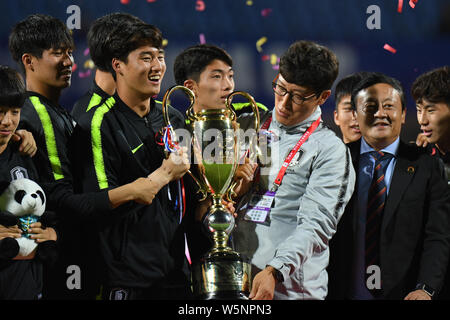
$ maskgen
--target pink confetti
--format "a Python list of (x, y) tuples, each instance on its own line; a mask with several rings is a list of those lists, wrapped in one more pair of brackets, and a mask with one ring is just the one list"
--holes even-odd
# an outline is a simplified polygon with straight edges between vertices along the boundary
[(86, 56), (88, 55), (90, 51), (89, 52), (89, 48), (86, 48), (83, 53), (85, 57)]
[(195, 9), (198, 11), (204, 11), (205, 9), (205, 4), (203, 0), (198, 0), (196, 1), (196, 5)]
[(403, 0), (398, 0), (398, 6), (397, 10), (400, 14), (402, 12), (403, 2)]
[(124, 5), (125, 5), (129, 4), (130, 0), (120, 0), (120, 3)]
[(78, 71), (80, 72), (78, 74), (80, 78), (86, 78), (90, 76), (91, 75), (91, 71), (90, 69), (85, 72)]
[(396, 53), (396, 49), (387, 44), (385, 44), (383, 48), (388, 51), (389, 51), (394, 54)]
[(202, 32), (200, 35), (199, 33), (199, 38), (200, 44), (204, 44), (206, 43), (205, 36)]
[(272, 66), (273, 70), (279, 70), (279, 65), (274, 65)]
[(75, 62), (72, 67), (72, 73), (77, 69), (77, 65)]
[(264, 18), (265, 17), (269, 16), (272, 11), (272, 9), (271, 8), (267, 8), (262, 10), (261, 9), (261, 14)]

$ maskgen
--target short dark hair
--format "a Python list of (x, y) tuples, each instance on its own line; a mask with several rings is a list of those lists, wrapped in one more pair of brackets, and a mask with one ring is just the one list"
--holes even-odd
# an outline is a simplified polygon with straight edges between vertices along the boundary
[(73, 49), (75, 47), (72, 35), (64, 23), (58, 19), (48, 15), (38, 14), (34, 14), (29, 16), (15, 25), (9, 37), (9, 49), (13, 58), (19, 65), (21, 70), (24, 71), (24, 67), (22, 61), (22, 54), (29, 53), (38, 58), (41, 58), (44, 50), (63, 48), (69, 48)]
[(173, 69), (175, 80), (178, 85), (183, 85), (185, 80), (192, 79), (198, 83), (200, 75), (209, 64), (214, 60), (221, 60), (232, 68), (233, 62), (231, 56), (223, 49), (217, 46), (210, 44), (198, 44), (190, 47), (186, 49), (177, 56), (174, 63), (174, 69)]
[(349, 95), (347, 96), (351, 96), (353, 88), (365, 77), (366, 77), (370, 74), (369, 72), (361, 71), (362, 72), (357, 72), (349, 75), (341, 79), (336, 85), (334, 94), (335, 106), (336, 111), (337, 111), (338, 105), (343, 97)]
[[(145, 45), (149, 45), (159, 49), (162, 48), (162, 43), (163, 39), (161, 31), (156, 26), (145, 23), (131, 23), (125, 29), (121, 26), (116, 26), (111, 32), (107, 38), (106, 43), (105, 57), (110, 61), (115, 58), (126, 63), (128, 62), (128, 57), (129, 53)], [(116, 75), (111, 63), (107, 65), (107, 69), (113, 76), (115, 79)]]
[(281, 57), (279, 67), (280, 73), (286, 81), (313, 90), (318, 96), (322, 91), (331, 89), (332, 86), (337, 77), (339, 68), (339, 63), (335, 54), (330, 50), (324, 46), (318, 44), (311, 41), (302, 41), (294, 42)]
[(8, 66), (0, 65), (0, 106), (4, 106), (12, 108), (22, 107), (26, 97), (26, 94), (24, 82), (21, 76), (17, 71), (12, 68)]
[(430, 102), (437, 103), (444, 102), (450, 107), (450, 66), (444, 66), (439, 68), (432, 70), (421, 75), (415, 80), (412, 86), (411, 93), (416, 103), (420, 103), (424, 98)]
[(352, 108), (357, 111), (356, 104), (356, 97), (360, 91), (379, 83), (383, 83), (389, 85), (398, 91), (400, 96), (401, 102), (402, 110), (404, 110), (406, 106), (405, 101), (405, 96), (403, 88), (400, 82), (396, 79), (388, 76), (382, 73), (376, 72), (371, 72), (369, 75), (362, 79), (359, 83), (355, 85), (352, 92), (351, 99)]
[(111, 60), (107, 60), (105, 52), (107, 39), (110, 34), (116, 27), (127, 28), (129, 24), (138, 23), (145, 23), (140, 18), (127, 13), (118, 12), (106, 15), (95, 20), (90, 27), (87, 35), (87, 39), (90, 55), (92, 60), (99, 70), (106, 72), (108, 71), (108, 65), (111, 64)]

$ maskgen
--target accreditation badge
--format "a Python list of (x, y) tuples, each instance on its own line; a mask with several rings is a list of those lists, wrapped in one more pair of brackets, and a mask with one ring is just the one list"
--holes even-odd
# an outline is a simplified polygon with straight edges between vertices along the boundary
[(276, 191), (266, 191), (264, 192), (257, 192), (253, 193), (247, 207), (247, 210), (244, 217), (244, 220), (251, 221), (256, 223), (260, 223), (268, 225), (270, 224), (270, 212), (275, 196)]

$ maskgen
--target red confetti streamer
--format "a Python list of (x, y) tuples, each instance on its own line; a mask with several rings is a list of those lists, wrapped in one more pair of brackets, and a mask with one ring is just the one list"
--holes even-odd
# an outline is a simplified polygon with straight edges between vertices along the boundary
[(403, 0), (399, 0), (398, 3), (398, 8), (397, 10), (400, 14), (402, 12), (403, 2)]
[(414, 9), (416, 4), (418, 0), (410, 0), (409, 3), (410, 7)]
[(124, 5), (125, 5), (129, 4), (130, 0), (120, 0), (120, 3)]
[(272, 11), (273, 10), (269, 8), (265, 8), (267, 9), (263, 9), (261, 12), (261, 14), (264, 18), (265, 17), (269, 16)]
[(265, 61), (269, 60), (269, 55), (263, 55), (261, 59), (263, 60), (261, 61)]
[(152, 3), (158, 1), (156, 0), (147, 0), (148, 3)]
[(388, 51), (389, 51), (394, 54), (396, 53), (396, 49), (387, 44), (385, 44), (383, 48)]
[(205, 9), (205, 4), (203, 0), (197, 0), (196, 3), (196, 8), (194, 8), (198, 11), (204, 11)]
[(72, 73), (77, 69), (77, 65), (75, 62), (72, 67)]

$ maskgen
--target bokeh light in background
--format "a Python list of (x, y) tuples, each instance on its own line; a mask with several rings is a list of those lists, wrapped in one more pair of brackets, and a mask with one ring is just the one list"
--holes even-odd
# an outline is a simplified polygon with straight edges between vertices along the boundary
[[(362, 70), (382, 72), (401, 80), (407, 94), (407, 122), (402, 135), (405, 140), (413, 140), (420, 129), (416, 121), (414, 103), (409, 93), (413, 81), (421, 73), (446, 64), (450, 64), (450, 0), (416, 0), (414, 9), (407, 0), (403, 1), (402, 12), (398, 13), (399, 0), (243, 0), (63, 0), (1, 1), (0, 8), (2, 16), (0, 23), (0, 63), (16, 67), (7, 49), (8, 35), (14, 24), (34, 13), (46, 13), (65, 21), (71, 15), (65, 12), (70, 5), (78, 5), (81, 11), (81, 29), (72, 30), (77, 48), (74, 55), (77, 68), (74, 73), (71, 87), (63, 91), (60, 103), (70, 111), (73, 103), (91, 87), (95, 69), (91, 69), (86, 41), (86, 34), (91, 23), (97, 18), (109, 13), (121, 11), (133, 14), (147, 22), (158, 26), (167, 40), (166, 55), (167, 69), (160, 96), (175, 83), (172, 71), (173, 62), (177, 54), (186, 47), (204, 41), (218, 45), (226, 49), (233, 57), (237, 90), (248, 91), (258, 101), (272, 108), (273, 98), (270, 84), (277, 72), (278, 58), (293, 41), (303, 39), (312, 40), (327, 46), (337, 54), (341, 65), (338, 80), (353, 72)], [(379, 6), (381, 14), (381, 29), (368, 30), (366, 23), (371, 14), (365, 12), (370, 5)], [(336, 130), (331, 117), (335, 102), (331, 97), (323, 107), (325, 121)], [(386, 43), (395, 49), (395, 54), (383, 48)]]

